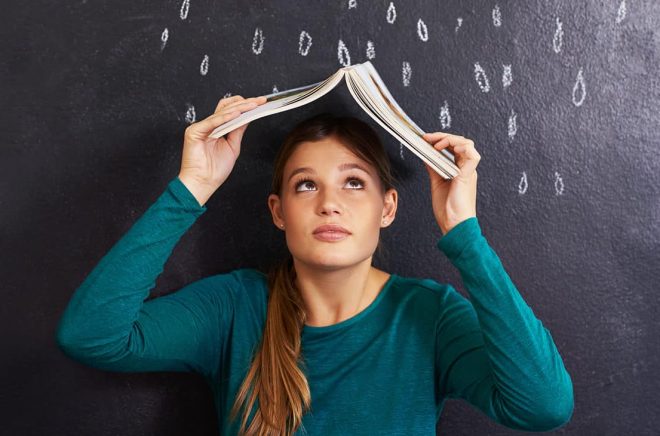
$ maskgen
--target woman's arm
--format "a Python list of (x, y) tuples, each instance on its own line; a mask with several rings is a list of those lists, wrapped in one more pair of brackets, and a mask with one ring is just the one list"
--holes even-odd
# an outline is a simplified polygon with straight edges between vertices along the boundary
[(161, 371), (195, 371), (208, 375), (217, 369), (222, 344), (221, 340), (232, 312), (232, 280), (230, 275), (202, 279), (168, 295), (146, 301), (173, 249), (181, 237), (205, 210), (178, 177), (171, 181), (158, 199), (100, 261), (74, 293), (64, 312), (57, 329), (56, 338), (60, 349), (68, 356), (82, 363), (101, 369), (124, 372)]
[(450, 286), (444, 302), (442, 315), (436, 324), (438, 382), (440, 398), (463, 398), (499, 423), (511, 428), (530, 431), (548, 431), (564, 425), (571, 419), (574, 404), (572, 382), (549, 332), (524, 301), (502, 265), (499, 259), (482, 234), (477, 218), (473, 217), (458, 224), (440, 239), (437, 245), (459, 270), (470, 297), (470, 302)]

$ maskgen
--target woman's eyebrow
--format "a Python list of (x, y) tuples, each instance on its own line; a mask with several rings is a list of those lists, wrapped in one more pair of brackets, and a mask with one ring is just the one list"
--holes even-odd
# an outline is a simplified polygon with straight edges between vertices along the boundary
[[(346, 171), (352, 169), (358, 169), (363, 171), (371, 176), (371, 173), (366, 168), (359, 164), (355, 163), (345, 163), (338, 166), (339, 171)], [(292, 177), (297, 174), (306, 172), (316, 174), (315, 170), (309, 167), (302, 167), (294, 170), (289, 177), (287, 181), (290, 181)]]

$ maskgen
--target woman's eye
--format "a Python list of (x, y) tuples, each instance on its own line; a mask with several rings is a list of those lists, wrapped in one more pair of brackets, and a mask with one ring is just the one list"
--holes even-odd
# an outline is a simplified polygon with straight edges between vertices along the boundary
[[(348, 180), (350, 184), (352, 182), (357, 182), (359, 186), (362, 186), (362, 188), (356, 188), (358, 189), (362, 189), (364, 186), (364, 182), (360, 179), (356, 178), (352, 178)], [(353, 186), (355, 187), (354, 183)]]
[(304, 186), (308, 184), (309, 183), (313, 183), (310, 181), (302, 181), (297, 184), (297, 188), (301, 186)]
[[(357, 190), (364, 189), (364, 182), (361, 178), (351, 177), (345, 180), (348, 185), (349, 185), (351, 190)], [(296, 191), (301, 192), (308, 191), (311, 189), (304, 189), (300, 190), (299, 187), (309, 186), (308, 184), (314, 185), (314, 182), (309, 179), (304, 179), (296, 182)], [(356, 184), (357, 181), (357, 186)]]

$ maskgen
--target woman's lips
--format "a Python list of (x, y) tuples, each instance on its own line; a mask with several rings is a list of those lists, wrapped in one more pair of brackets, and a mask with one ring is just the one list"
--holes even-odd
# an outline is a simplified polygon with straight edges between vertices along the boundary
[(313, 236), (318, 239), (322, 241), (331, 242), (343, 240), (350, 235), (344, 232), (334, 231), (323, 231), (325, 232), (314, 233)]

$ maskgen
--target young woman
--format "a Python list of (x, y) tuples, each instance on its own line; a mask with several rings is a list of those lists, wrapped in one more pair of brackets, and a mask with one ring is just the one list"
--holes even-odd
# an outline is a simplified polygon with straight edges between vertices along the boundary
[(58, 346), (70, 357), (91, 366), (112, 371), (196, 371), (205, 377), (214, 394), (221, 434), (289, 434), (332, 435), (387, 434), (434, 434), (446, 398), (462, 398), (505, 427), (531, 431), (547, 431), (564, 425), (573, 414), (573, 385), (549, 332), (524, 301), (481, 231), (476, 215), (477, 164), (481, 158), (470, 139), (438, 131), (425, 136), (438, 150), (447, 147), (455, 153), (461, 175), (446, 181), (426, 166), (431, 182), (432, 207), (441, 235), (436, 245), (459, 270), (471, 300), (466, 299), (451, 286), (426, 278), (401, 277), (372, 267), (372, 256), (379, 243), (380, 230), (392, 224), (397, 212), (397, 197), (387, 155), (374, 130), (359, 119), (322, 114), (300, 123), (286, 137), (276, 159), (268, 204), (275, 226), (284, 232), (290, 256), (266, 274), (249, 267), (204, 278), (171, 294), (145, 301), (178, 240), (206, 209), (205, 202), (228, 178), (240, 153), (245, 125), (216, 140), (207, 137), (215, 127), (266, 101), (264, 97), (247, 98), (236, 96), (221, 100), (213, 115), (186, 128), (180, 172), (157, 200), (106, 255), (75, 292), (57, 328)]

